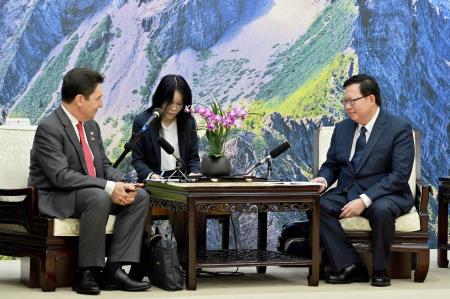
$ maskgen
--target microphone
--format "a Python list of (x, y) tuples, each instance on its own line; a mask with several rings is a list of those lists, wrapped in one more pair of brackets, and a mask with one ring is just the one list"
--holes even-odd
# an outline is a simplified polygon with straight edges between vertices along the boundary
[(281, 144), (272, 150), (270, 151), (269, 155), (264, 158), (257, 163), (254, 167), (255, 168), (268, 161), (277, 157), (291, 147), (290, 143), (286, 141), (285, 142)]
[(173, 156), (176, 160), (177, 161), (177, 165), (179, 164), (180, 167), (178, 168), (182, 168), (184, 164), (184, 162), (178, 157), (174, 154), (174, 150), (175, 151), (172, 145), (162, 137), (160, 135), (156, 140), (156, 141), (161, 148), (168, 154)]
[(150, 117), (141, 129), (140, 132), (143, 132), (147, 130), (150, 124), (158, 119), (163, 117), (164, 114), (161, 108), (155, 108), (152, 113)]

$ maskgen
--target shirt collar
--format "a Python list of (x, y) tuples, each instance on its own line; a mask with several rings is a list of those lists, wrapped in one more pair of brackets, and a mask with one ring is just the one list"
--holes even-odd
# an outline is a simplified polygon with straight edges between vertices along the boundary
[(162, 121), (161, 124), (162, 128), (166, 130), (170, 130), (174, 128), (175, 127), (177, 123), (177, 119), (175, 117), (175, 120), (168, 126), (166, 126)]
[[(364, 126), (366, 129), (369, 135), (370, 135), (371, 132), (378, 116), (380, 111), (380, 108), (378, 107), (376, 112), (375, 114), (369, 122), (365, 125)], [(362, 126), (361, 124), (358, 124), (358, 132), (359, 132)]]
[(61, 107), (65, 113), (68, 117), (74, 127), (80, 122), (81, 121), (79, 121), (65, 108), (63, 104), (61, 104)]

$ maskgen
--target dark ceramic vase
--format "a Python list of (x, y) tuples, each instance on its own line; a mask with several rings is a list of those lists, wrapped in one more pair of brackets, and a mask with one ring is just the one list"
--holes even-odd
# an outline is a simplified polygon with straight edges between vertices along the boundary
[(201, 170), (204, 175), (208, 177), (216, 177), (229, 176), (231, 172), (231, 163), (229, 159), (228, 158), (224, 156), (216, 158), (217, 157), (211, 157), (207, 155), (204, 155), (201, 161)]

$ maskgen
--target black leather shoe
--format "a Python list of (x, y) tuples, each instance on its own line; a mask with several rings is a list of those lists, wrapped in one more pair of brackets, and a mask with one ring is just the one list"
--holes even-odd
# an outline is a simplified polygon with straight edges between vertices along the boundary
[(339, 273), (335, 274), (330, 274), (328, 278), (325, 279), (326, 282), (332, 284), (346, 284), (356, 282), (368, 282), (369, 280), (368, 274), (366, 268), (360, 265), (357, 265), (353, 264), (347, 267)]
[(145, 276), (149, 276), (148, 275), (142, 265), (138, 264), (133, 264), (132, 266), (131, 264), (130, 270), (128, 274), (128, 277), (133, 280), (138, 281), (142, 281)]
[(104, 271), (103, 280), (100, 285), (103, 290), (112, 290), (133, 291), (143, 291), (150, 288), (151, 286), (150, 282), (138, 281), (133, 280), (120, 268), (113, 273), (108, 273), (108, 271)]
[(78, 270), (75, 276), (72, 288), (75, 291), (80, 294), (94, 295), (98, 295), (101, 291), (98, 285), (95, 280), (94, 275), (91, 270), (87, 269), (83, 269), (85, 270)]
[(372, 286), (383, 287), (389, 286), (391, 285), (391, 281), (389, 276), (384, 272), (382, 273), (374, 273), (372, 277), (371, 284)]

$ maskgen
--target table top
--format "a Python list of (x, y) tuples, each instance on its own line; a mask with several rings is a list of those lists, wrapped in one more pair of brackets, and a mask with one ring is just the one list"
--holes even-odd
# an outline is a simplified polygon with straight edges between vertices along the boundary
[(188, 188), (196, 187), (194, 188), (246, 188), (250, 187), (259, 188), (285, 188), (294, 186), (311, 187), (317, 189), (322, 185), (317, 183), (296, 181), (294, 182), (255, 182), (251, 181), (229, 182), (217, 182), (213, 181), (209, 182), (188, 182), (166, 181), (147, 181), (145, 186), (157, 186), (161, 187), (165, 186), (169, 187)]

